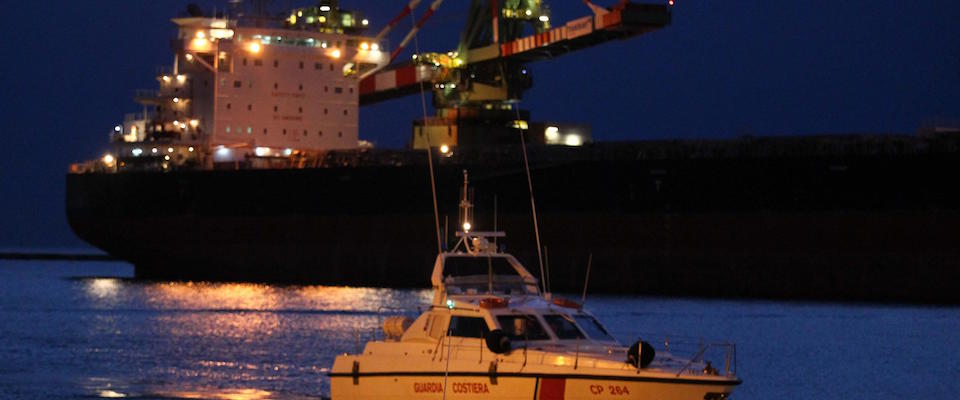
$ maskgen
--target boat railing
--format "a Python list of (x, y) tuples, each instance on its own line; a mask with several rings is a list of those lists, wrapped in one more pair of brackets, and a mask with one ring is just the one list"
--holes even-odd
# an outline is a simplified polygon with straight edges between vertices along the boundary
[[(736, 344), (725, 340), (714, 340), (688, 336), (644, 333), (640, 335), (641, 339), (650, 343), (659, 352), (663, 351), (670, 358), (666, 360), (673, 367), (678, 368), (677, 376), (685, 375), (715, 375), (732, 376), (737, 374), (736, 355)], [(714, 365), (716, 361), (722, 362), (722, 365)]]

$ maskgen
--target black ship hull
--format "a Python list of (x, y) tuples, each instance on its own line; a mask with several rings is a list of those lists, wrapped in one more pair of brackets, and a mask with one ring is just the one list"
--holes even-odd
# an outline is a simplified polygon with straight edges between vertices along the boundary
[[(958, 153), (897, 154), (789, 155), (770, 157), (638, 157), (589, 158), (535, 162), (532, 177), (553, 292), (582, 291), (588, 257), (593, 254), (589, 292), (698, 296), (960, 303), (960, 190), (951, 175), (960, 168)], [(138, 279), (227, 280), (397, 287), (423, 287), (430, 272), (437, 248), (427, 167), (420, 163), (397, 165), (351, 166), (292, 169), (255, 169), (67, 175), (67, 215), (74, 232), (85, 241), (135, 265)], [(538, 265), (525, 174), (517, 161), (496, 164), (443, 159), (437, 172), (441, 224), (455, 231), (457, 198), (463, 169), (469, 169), (477, 208), (475, 226), (481, 229), (499, 228), (506, 231), (505, 247), (529, 265)]]

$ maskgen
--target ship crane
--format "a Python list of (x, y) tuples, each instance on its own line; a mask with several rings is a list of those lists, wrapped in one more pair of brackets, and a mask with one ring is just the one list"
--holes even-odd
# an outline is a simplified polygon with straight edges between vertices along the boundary
[[(380, 70), (367, 71), (361, 78), (359, 86), (359, 103), (365, 105), (418, 93), (422, 86), (432, 91), (437, 115), (414, 123), (413, 147), (452, 145), (475, 143), (489, 143), (511, 139), (516, 128), (525, 128), (530, 113), (514, 109), (524, 92), (532, 87), (532, 77), (526, 65), (533, 62), (545, 60), (614, 40), (631, 38), (663, 28), (671, 23), (671, 4), (641, 4), (623, 0), (608, 8), (599, 6), (588, 0), (583, 0), (591, 14), (558, 25), (551, 19), (549, 6), (542, 0), (472, 0), (466, 24), (456, 49), (445, 53), (416, 53), (408, 60), (390, 65)], [(435, 0), (392, 54), (394, 59), (443, 1)], [(377, 35), (382, 37), (417, 6), (419, 1), (414, 0)]]

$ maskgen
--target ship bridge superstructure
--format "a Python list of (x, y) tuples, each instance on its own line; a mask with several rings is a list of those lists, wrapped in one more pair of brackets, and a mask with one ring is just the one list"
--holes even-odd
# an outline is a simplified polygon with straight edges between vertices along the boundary
[(330, 150), (355, 149), (361, 146), (358, 136), (358, 77), (368, 70), (385, 66), (389, 60), (386, 41), (362, 35), (369, 22), (361, 14), (325, 5), (295, 9), (285, 18), (237, 13), (228, 17), (204, 14), (193, 8), (190, 15), (172, 19), (178, 34), (171, 42), (174, 58), (172, 65), (157, 70), (158, 89), (138, 90), (135, 98), (142, 106), (142, 112), (129, 115), (114, 129), (112, 167), (118, 169), (159, 169), (230, 166), (258, 160), (268, 166), (272, 159), (284, 162), (293, 156)]

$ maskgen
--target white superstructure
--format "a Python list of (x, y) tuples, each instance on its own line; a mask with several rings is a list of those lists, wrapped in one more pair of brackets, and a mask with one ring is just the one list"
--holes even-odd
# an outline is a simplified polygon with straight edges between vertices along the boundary
[(175, 55), (173, 65), (157, 72), (158, 90), (139, 90), (135, 99), (143, 105), (143, 112), (130, 115), (115, 128), (113, 160), (117, 169), (167, 169), (185, 165), (209, 167), (220, 164), (268, 162), (270, 158), (361, 147), (358, 135), (358, 77), (364, 72), (386, 65), (389, 60), (386, 44), (360, 34), (369, 22), (357, 14), (321, 6), (294, 10), (286, 20), (251, 17), (226, 18), (195, 16), (172, 19), (178, 28), (177, 37), (171, 42)]

